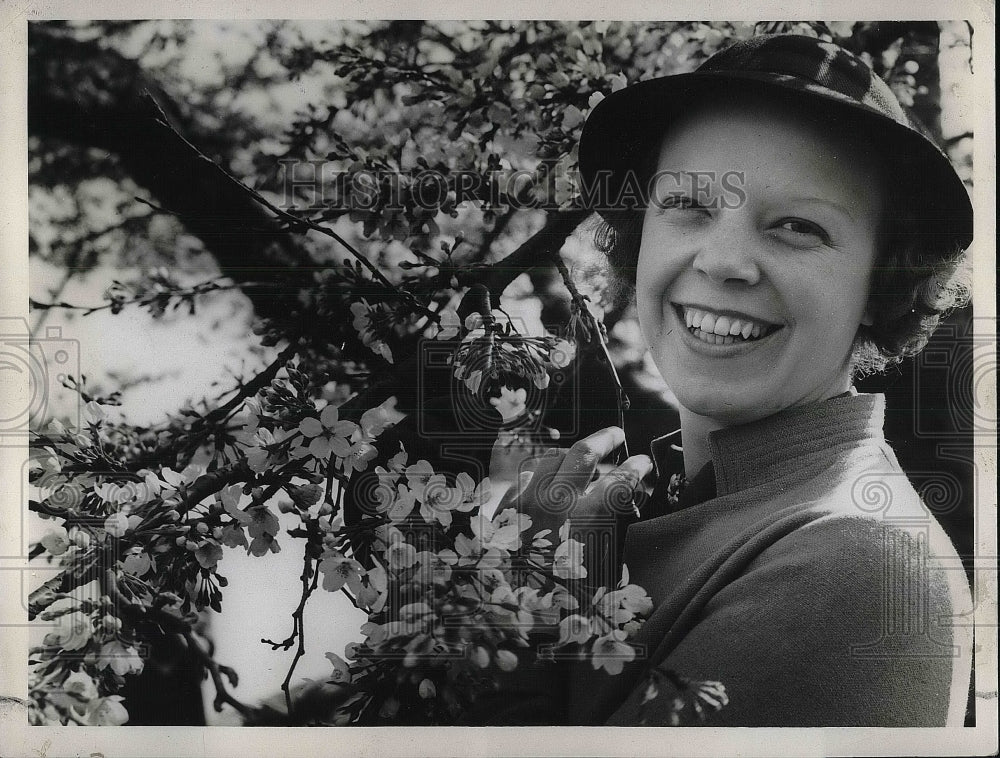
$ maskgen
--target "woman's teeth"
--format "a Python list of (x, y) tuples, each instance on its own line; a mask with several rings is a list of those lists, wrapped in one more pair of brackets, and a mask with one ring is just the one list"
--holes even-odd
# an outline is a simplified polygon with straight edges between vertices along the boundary
[(684, 307), (683, 311), (687, 326), (696, 337), (710, 344), (732, 344), (738, 341), (750, 341), (760, 338), (768, 329), (766, 325), (761, 324), (747, 320), (713, 314), (713, 313), (692, 308)]

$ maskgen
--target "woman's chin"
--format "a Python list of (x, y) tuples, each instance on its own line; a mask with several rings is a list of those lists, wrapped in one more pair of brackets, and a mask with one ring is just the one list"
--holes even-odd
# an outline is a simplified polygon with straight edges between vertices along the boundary
[(747, 423), (758, 420), (774, 413), (780, 409), (776, 407), (770, 407), (773, 403), (768, 403), (759, 393), (741, 392), (687, 392), (674, 390), (679, 404), (690, 413), (714, 420), (724, 425), (733, 425)]

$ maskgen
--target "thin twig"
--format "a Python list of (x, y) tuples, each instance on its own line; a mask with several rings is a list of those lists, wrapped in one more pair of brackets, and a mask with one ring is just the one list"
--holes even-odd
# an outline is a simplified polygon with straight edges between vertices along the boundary
[(294, 338), (288, 346), (282, 350), (271, 364), (253, 379), (240, 387), (233, 398), (204, 417), (204, 423), (212, 423), (220, 420), (241, 404), (243, 400), (257, 394), (262, 389), (271, 382), (278, 372), (295, 353), (298, 347)]
[[(617, 391), (619, 408), (621, 414), (628, 410), (630, 403), (612, 359), (607, 344), (607, 334), (603, 324), (598, 321), (586, 306), (586, 297), (579, 292), (565, 264), (561, 258), (556, 258), (555, 264), (574, 302), (575, 306), (583, 319), (587, 322), (588, 329), (595, 338), (601, 352)], [(624, 451), (626, 458), (628, 454), (627, 443), (625, 442)]]
[(304, 556), (304, 562), (303, 571), (301, 575), (302, 591), (299, 604), (292, 614), (293, 624), (292, 634), (285, 640), (279, 643), (262, 638), (261, 642), (272, 646), (273, 651), (280, 647), (286, 650), (297, 640), (298, 644), (294, 657), (283, 682), (281, 688), (284, 693), (288, 718), (293, 720), (293, 705), (290, 684), (294, 671), (299, 661), (305, 652), (304, 627), (304, 610), (308, 600), (318, 584), (318, 572), (310, 555), (307, 547)]
[(213, 706), (217, 712), (222, 711), (222, 704), (228, 704), (238, 711), (244, 719), (254, 716), (254, 709), (235, 698), (229, 691), (223, 678), (223, 674), (232, 681), (235, 674), (232, 669), (218, 665), (209, 652), (205, 650), (197, 639), (193, 630), (189, 629), (181, 635), (209, 673), (216, 691), (216, 695)]
[[(219, 423), (242, 403), (245, 399), (255, 395), (272, 381), (278, 372), (295, 353), (298, 347), (296, 339), (293, 337), (290, 344), (282, 350), (271, 364), (251, 380), (243, 384), (235, 390), (235, 395), (224, 404), (214, 409), (204, 416), (193, 421), (190, 428), (185, 435), (186, 443), (190, 448), (192, 438), (205, 434), (205, 429)], [(184, 446), (179, 442), (175, 445), (162, 447), (131, 462), (131, 466), (137, 470), (160, 462), (167, 456), (177, 455)], [(204, 490), (197, 500), (185, 499), (184, 510), (188, 509), (205, 497), (236, 481), (230, 477), (215, 489), (198, 487), (199, 482), (206, 477), (200, 477), (191, 492)], [(239, 463), (231, 466), (218, 469), (205, 476), (227, 477), (232, 473), (238, 471), (244, 474), (247, 469)]]
[(216, 282), (226, 277), (217, 277), (211, 280), (197, 284), (190, 288), (159, 292), (148, 292), (127, 300), (106, 303), (99, 306), (84, 306), (68, 303), (64, 301), (42, 302), (29, 298), (29, 308), (42, 311), (59, 308), (83, 311), (82, 315), (87, 316), (100, 311), (114, 308), (116, 304), (120, 307), (137, 304), (144, 305), (165, 297), (178, 297), (183, 298), (236, 289), (243, 290), (248, 288), (268, 286), (263, 283), (255, 282), (232, 283), (227, 285), (221, 285)]
[(350, 592), (345, 586), (341, 588), (342, 593), (346, 596), (353, 606), (355, 608), (359, 610), (366, 610), (360, 606), (357, 600)]

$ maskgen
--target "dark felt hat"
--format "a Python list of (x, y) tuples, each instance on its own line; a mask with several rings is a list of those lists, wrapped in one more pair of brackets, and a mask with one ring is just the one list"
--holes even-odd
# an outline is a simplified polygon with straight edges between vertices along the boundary
[(878, 140), (880, 154), (888, 163), (895, 201), (911, 206), (894, 210), (918, 225), (920, 234), (933, 236), (937, 244), (967, 247), (972, 241), (972, 206), (967, 190), (949, 160), (921, 125), (909, 116), (886, 83), (858, 57), (834, 43), (802, 35), (780, 34), (759, 36), (740, 41), (710, 57), (694, 72), (640, 82), (611, 94), (594, 107), (584, 127), (579, 148), (580, 177), (586, 186), (597, 187), (607, 180), (606, 190), (588, 193), (593, 208), (609, 219), (618, 208), (612, 199), (618, 197), (628, 171), (638, 171), (674, 121), (698, 98), (752, 89), (786, 94), (785, 98), (801, 99), (804, 108), (825, 106), (833, 130), (856, 130)]

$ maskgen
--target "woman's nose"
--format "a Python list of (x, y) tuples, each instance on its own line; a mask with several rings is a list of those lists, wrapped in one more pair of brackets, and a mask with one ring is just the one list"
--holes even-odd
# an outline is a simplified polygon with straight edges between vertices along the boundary
[(739, 212), (723, 211), (716, 221), (714, 233), (703, 237), (692, 263), (694, 268), (716, 282), (753, 285), (761, 279), (761, 273), (757, 259), (752, 225), (741, 218)]

